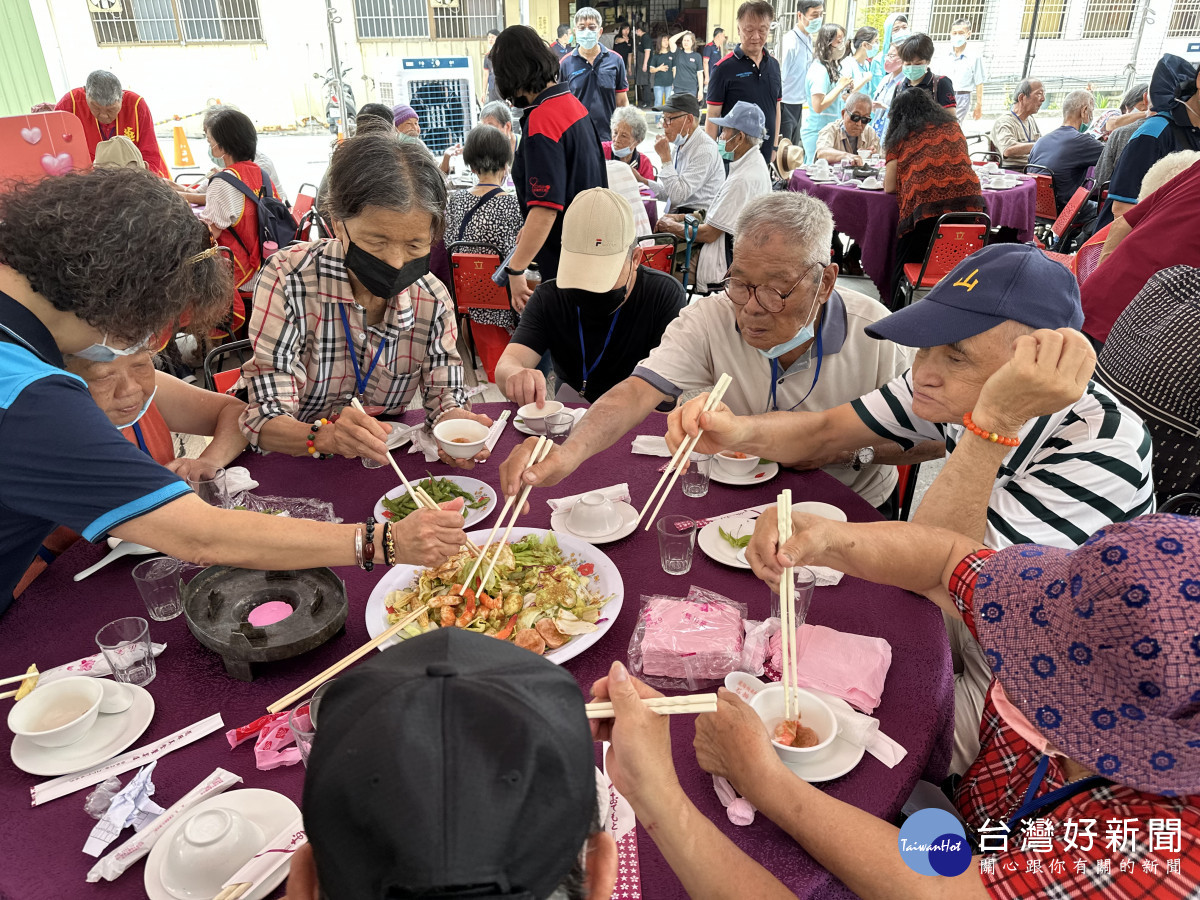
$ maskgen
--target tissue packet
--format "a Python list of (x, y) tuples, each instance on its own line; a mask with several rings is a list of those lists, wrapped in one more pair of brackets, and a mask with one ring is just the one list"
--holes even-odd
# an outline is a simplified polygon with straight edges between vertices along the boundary
[(653, 686), (670, 690), (700, 690), (721, 682), (727, 673), (740, 669), (746, 607), (721, 595), (693, 586), (685, 599), (660, 595), (642, 595), (637, 624), (629, 648), (629, 665), (635, 675)]

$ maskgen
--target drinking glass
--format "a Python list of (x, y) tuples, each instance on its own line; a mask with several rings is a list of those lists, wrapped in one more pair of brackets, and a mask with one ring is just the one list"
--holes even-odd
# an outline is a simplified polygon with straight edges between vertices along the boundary
[(564, 411), (544, 417), (546, 435), (553, 441), (560, 444), (564, 442), (570, 434), (576, 419), (571, 412)]
[(688, 467), (680, 476), (680, 481), (684, 495), (690, 497), (697, 498), (706, 496), (709, 486), (712, 461), (712, 455), (694, 452), (690, 454)]
[(690, 571), (697, 529), (696, 524), (689, 516), (669, 515), (658, 519), (657, 526), (661, 565), (665, 573), (673, 575), (684, 575)]
[(211, 505), (219, 507), (228, 508), (231, 504), (227, 488), (225, 468), (210, 466), (205, 470), (186, 479), (187, 484), (202, 500)]
[(116, 681), (141, 686), (151, 683), (156, 676), (156, 662), (152, 652), (148, 622), (140, 617), (126, 617), (110, 622), (97, 633), (96, 642), (110, 666)]
[(133, 570), (133, 578), (151, 618), (157, 621), (168, 621), (180, 615), (183, 610), (181, 593), (181, 574), (186, 564), (172, 557), (158, 557), (140, 562)]
[(323, 695), (333, 682), (331, 681), (319, 687), (310, 699), (305, 701), (289, 712), (288, 725), (298, 747), (304, 767), (306, 767), (316, 733), (319, 716), (319, 709)]
[[(811, 603), (816, 583), (816, 576), (808, 567), (798, 566), (793, 569), (795, 593), (795, 625), (797, 629), (805, 623), (807, 614)], [(771, 594), (771, 616), (780, 617), (780, 596), (773, 588)]]

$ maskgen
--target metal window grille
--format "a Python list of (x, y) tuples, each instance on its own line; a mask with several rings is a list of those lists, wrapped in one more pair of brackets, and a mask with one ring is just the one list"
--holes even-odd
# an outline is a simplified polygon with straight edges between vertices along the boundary
[(1167, 35), (1168, 38), (1193, 37), (1200, 35), (1200, 0), (1176, 0), (1172, 14)]
[(961, 17), (969, 20), (972, 34), (977, 37), (982, 36), (984, 27), (986, 0), (934, 0), (932, 13), (928, 30), (929, 35), (935, 42), (950, 39), (952, 23)]
[(442, 154), (447, 148), (463, 142), (470, 127), (470, 88), (468, 80), (464, 77), (455, 79), (410, 81), (408, 104), (417, 112), (421, 131), (421, 139), (435, 154)]
[(1087, 0), (1082, 38), (1128, 38), (1131, 34), (1134, 12), (1139, 0)]
[[(1038, 10), (1037, 27), (1035, 37), (1039, 39), (1055, 39), (1062, 38), (1065, 24), (1069, 0), (1041, 0)], [(1020, 35), (1020, 40), (1028, 40), (1030, 33), (1036, 0), (1025, 0)]]
[(458, 0), (458, 5), (454, 7), (433, 5), (434, 37), (441, 39), (459, 39), (484, 38), (490, 29), (504, 27), (499, 19), (495, 0)]
[(354, 0), (356, 26), (360, 39), (381, 39), (430, 38), (430, 21), (427, 0)]
[(113, 0), (109, 11), (91, 11), (91, 19), (98, 45), (123, 44), (211, 42), (262, 42), (262, 31), (258, 0)]

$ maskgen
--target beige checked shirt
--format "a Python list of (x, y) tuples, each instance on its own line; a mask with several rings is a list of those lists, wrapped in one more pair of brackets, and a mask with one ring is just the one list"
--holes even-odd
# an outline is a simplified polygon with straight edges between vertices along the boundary
[[(366, 375), (378, 351), (380, 357), (366, 384), (363, 405), (385, 407), (385, 415), (402, 413), (420, 388), (429, 425), (450, 408), (470, 408), (463, 384), (462, 363), (456, 348), (457, 332), (453, 303), (444, 285), (431, 274), (389, 300), (382, 323), (367, 327), (365, 310), (355, 304), (340, 241), (326, 239), (282, 249), (267, 260), (256, 286), (249, 332), (254, 354), (242, 367), (242, 382), (247, 387), (249, 405), (239, 422), (251, 445), (257, 447), (260, 430), (269, 419), (285, 415), (307, 423), (341, 410), (357, 392), (351, 346), (361, 374)], [(343, 308), (349, 323), (349, 337), (340, 313)]]

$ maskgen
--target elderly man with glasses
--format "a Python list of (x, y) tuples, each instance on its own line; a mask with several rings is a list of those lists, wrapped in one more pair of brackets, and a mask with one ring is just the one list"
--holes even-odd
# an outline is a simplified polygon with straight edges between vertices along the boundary
[(831, 163), (842, 163), (857, 166), (862, 165), (864, 157), (879, 152), (879, 138), (873, 129), (868, 127), (871, 121), (872, 101), (865, 93), (855, 92), (846, 101), (840, 120), (829, 124), (818, 133), (815, 158), (827, 160)]
[[(775, 192), (748, 206), (738, 222), (732, 262), (723, 292), (702, 298), (686, 308), (667, 328), (659, 345), (624, 379), (597, 400), (563, 445), (554, 447), (544, 461), (526, 470), (533, 441), (518, 446), (502, 466), (502, 487), (511, 496), (525, 483), (546, 487), (561, 481), (592, 457), (617, 441), (655, 410), (670, 410), (682, 393), (710, 387), (724, 371), (735, 377), (723, 401), (744, 416), (774, 410), (824, 411), (883, 386), (909, 368), (909, 352), (895, 343), (869, 339), (864, 330), (888, 314), (881, 304), (861, 294), (835, 287), (838, 269), (827, 261), (834, 222), (821, 201), (800, 193)], [(870, 438), (861, 446), (798, 464), (806, 468), (822, 467), (877, 507), (886, 505), (898, 478), (892, 465), (871, 465), (875, 453), (892, 463), (909, 461), (894, 443)]]
[(699, 102), (695, 96), (688, 94), (673, 94), (663, 107), (663, 133), (657, 137), (654, 147), (661, 163), (657, 177), (651, 180), (634, 170), (635, 178), (654, 192), (656, 198), (667, 202), (666, 213), (691, 212), (708, 209), (715, 201), (726, 179), (725, 169), (716, 143), (698, 123), (700, 112)]

